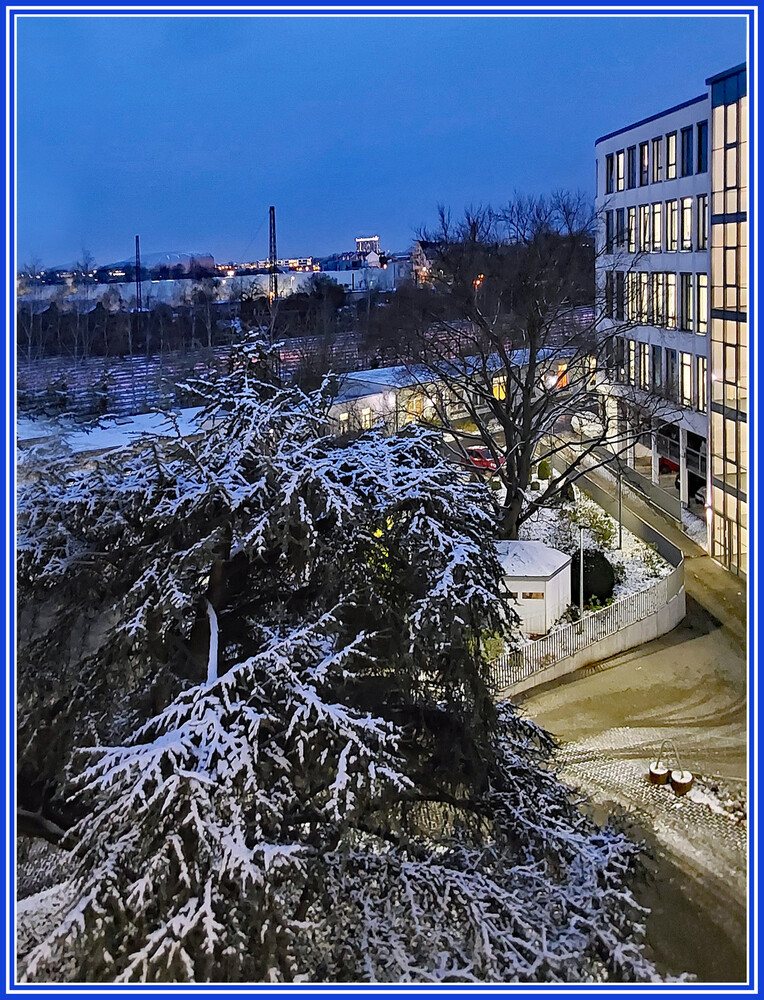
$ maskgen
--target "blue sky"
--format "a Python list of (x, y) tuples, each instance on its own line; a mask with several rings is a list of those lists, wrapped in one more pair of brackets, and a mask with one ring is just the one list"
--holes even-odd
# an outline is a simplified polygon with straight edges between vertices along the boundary
[(595, 137), (704, 92), (706, 77), (745, 60), (745, 20), (741, 17), (435, 17), (26, 17), (18, 20), (18, 253), (21, 262), (36, 254), (47, 265), (71, 262), (87, 247), (100, 263), (130, 256), (138, 232), (143, 251), (176, 250), (211, 251), (219, 261), (268, 256), (268, 205), (276, 205), (280, 255), (319, 255), (352, 247), (354, 236), (379, 233), (386, 249), (406, 249), (420, 226), (434, 222), (440, 201), (458, 212), (469, 204), (502, 204), (515, 190), (538, 194), (558, 188), (593, 190)]

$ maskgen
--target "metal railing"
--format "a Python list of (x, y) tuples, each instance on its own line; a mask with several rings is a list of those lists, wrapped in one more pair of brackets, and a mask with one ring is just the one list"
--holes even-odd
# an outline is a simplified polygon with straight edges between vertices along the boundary
[(612, 604), (525, 646), (497, 658), (492, 664), (492, 683), (500, 691), (610, 636), (623, 629), (655, 614), (680, 592), (683, 581), (683, 566), (679, 565), (667, 576), (644, 591), (616, 600)]

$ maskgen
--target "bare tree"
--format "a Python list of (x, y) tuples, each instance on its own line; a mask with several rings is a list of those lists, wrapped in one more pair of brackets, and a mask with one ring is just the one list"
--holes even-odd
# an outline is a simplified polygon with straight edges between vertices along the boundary
[[(536, 511), (555, 502), (564, 490), (595, 464), (624, 453), (646, 429), (625, 419), (626, 404), (640, 389), (623, 383), (626, 363), (619, 353), (623, 335), (639, 321), (648, 304), (639, 300), (640, 290), (629, 282), (629, 302), (621, 301), (627, 293), (608, 279), (602, 288), (595, 288), (595, 263), (606, 247), (598, 235), (599, 220), (583, 195), (558, 192), (548, 198), (515, 196), (500, 212), (481, 207), (468, 210), (456, 224), (441, 207), (436, 231), (422, 233), (430, 262), (427, 280), (439, 303), (427, 323), (417, 322), (420, 350), (411, 371), (424, 371), (428, 402), (436, 408), (436, 422), (452, 431), (451, 446), (459, 460), (469, 463), (468, 446), (478, 444), (488, 449), (498, 479), (505, 488), (499, 527), (504, 538), (516, 538), (519, 526)], [(534, 469), (557, 459), (562, 471), (534, 492), (530, 490)], [(633, 254), (616, 264), (631, 275), (636, 261)], [(641, 408), (663, 408), (642, 393)], [(613, 386), (608, 396), (602, 385)]]

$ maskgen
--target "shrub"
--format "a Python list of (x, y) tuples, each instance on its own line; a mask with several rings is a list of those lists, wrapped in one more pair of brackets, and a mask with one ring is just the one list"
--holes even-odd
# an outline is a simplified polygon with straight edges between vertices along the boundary
[(551, 473), (551, 468), (550, 464), (548, 460), (544, 459), (539, 463), (538, 470), (538, 479), (549, 480)]
[[(612, 598), (615, 581), (615, 575), (613, 567), (602, 552), (595, 550), (587, 549), (584, 553), (584, 594), (597, 599), (603, 603)], [(573, 602), (577, 604), (580, 602), (579, 579), (580, 575), (580, 554), (576, 552), (572, 556), (571, 571), (571, 594)]]

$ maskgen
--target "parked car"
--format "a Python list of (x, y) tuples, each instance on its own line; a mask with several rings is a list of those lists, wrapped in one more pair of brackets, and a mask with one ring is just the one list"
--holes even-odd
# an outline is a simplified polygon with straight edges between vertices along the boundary
[(659, 474), (676, 473), (679, 471), (679, 465), (668, 459), (663, 457), (659, 457)]
[(482, 471), (495, 472), (500, 465), (504, 464), (505, 460), (503, 456), (499, 456), (499, 461), (498, 466), (489, 448), (485, 446), (471, 446), (466, 449), (468, 459), (472, 466)]

